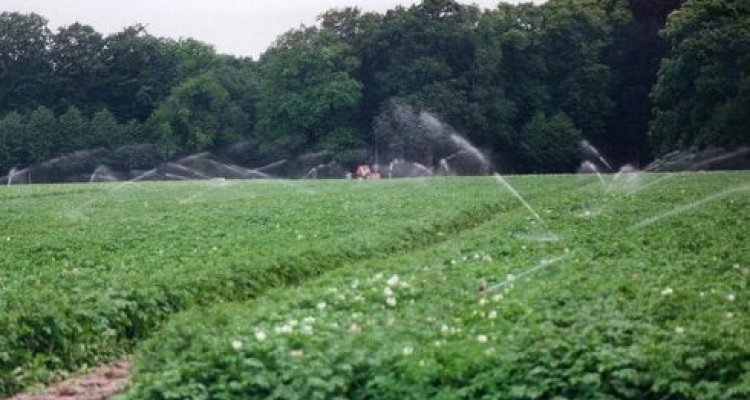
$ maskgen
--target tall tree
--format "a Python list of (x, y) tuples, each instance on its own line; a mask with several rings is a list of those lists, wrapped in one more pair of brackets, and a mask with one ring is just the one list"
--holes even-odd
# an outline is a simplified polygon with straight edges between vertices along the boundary
[(236, 58), (222, 55), (219, 59), (219, 64), (211, 70), (221, 84), (227, 91), (234, 104), (247, 116), (249, 125), (252, 127), (257, 119), (257, 110), (261, 95), (260, 92), (260, 80), (257, 63), (248, 58)]
[(210, 45), (197, 40), (188, 38), (189, 39), (182, 39), (172, 44), (173, 51), (177, 61), (176, 70), (177, 76), (176, 81), (181, 82), (188, 78), (196, 76), (209, 71), (216, 67), (220, 62), (220, 57), (217, 55), (214, 47)]
[(172, 94), (152, 116), (158, 124), (169, 123), (176, 147), (192, 152), (203, 151), (216, 145), (227, 144), (240, 137), (245, 120), (240, 111), (231, 101), (229, 93), (220, 83), (214, 74), (208, 73), (188, 79), (175, 89)]
[(480, 11), (477, 7), (463, 5), (453, 0), (426, 0), (409, 8), (398, 7), (387, 12), (374, 35), (367, 59), (372, 78), (366, 78), (370, 85), (366, 93), (369, 98), (366, 102), (375, 108), (375, 113), (387, 106), (395, 99), (436, 113), (459, 130), (465, 130), (472, 106), (469, 102), (474, 54), (474, 32), (479, 22)]
[(27, 157), (23, 143), (25, 136), (24, 132), (26, 128), (25, 122), (20, 114), (16, 112), (9, 112), (0, 121), (0, 174), (4, 174), (12, 168), (24, 166), (25, 161)]
[(541, 39), (548, 73), (548, 80), (553, 103), (566, 113), (587, 139), (596, 143), (603, 143), (607, 141), (606, 128), (615, 106), (613, 95), (613, 77), (611, 68), (606, 59), (605, 52), (612, 42), (611, 27), (608, 23), (605, 11), (596, 0), (552, 0), (542, 6), (545, 11), (545, 23)]
[(614, 3), (615, 9), (622, 9), (621, 5), (615, 3), (626, 3), (631, 15), (627, 18), (610, 18), (613, 29), (613, 45), (609, 53), (610, 64), (613, 68), (614, 77), (616, 109), (608, 124), (607, 142), (602, 144), (602, 150), (612, 157), (619, 163), (631, 163), (637, 165), (643, 165), (651, 160), (653, 156), (648, 134), (653, 105), (650, 97), (650, 93), (656, 81), (656, 75), (660, 61), (666, 54), (666, 41), (658, 34), (664, 27), (668, 15), (682, 4), (684, 0), (600, 0), (601, 4), (607, 1)]
[(122, 128), (114, 116), (109, 110), (105, 109), (94, 114), (90, 122), (89, 134), (85, 147), (89, 149), (104, 148), (110, 149), (122, 144)]
[(57, 120), (53, 112), (42, 105), (30, 114), (24, 134), (23, 145), (26, 151), (28, 158), (25, 163), (27, 165), (39, 163), (49, 160), (56, 154), (55, 144), (57, 140), (58, 129)]
[(357, 59), (358, 65), (351, 75), (362, 84), (363, 97), (353, 118), (353, 129), (357, 131), (360, 138), (364, 137), (370, 130), (372, 126), (372, 120), (379, 105), (374, 97), (367, 95), (368, 91), (375, 88), (376, 84), (372, 81), (374, 64), (371, 58), (372, 53), (367, 50), (377, 42), (375, 35), (383, 19), (382, 15), (374, 12), (363, 12), (358, 8), (347, 7), (343, 9), (330, 10), (319, 16), (319, 22), (322, 28), (333, 33), (338, 38), (347, 44), (348, 56)]
[(63, 154), (78, 150), (84, 149), (89, 135), (89, 125), (87, 120), (76, 106), (71, 106), (67, 111), (58, 118), (58, 124), (59, 132), (57, 136), (56, 150), (59, 154)]
[(46, 89), (49, 83), (51, 71), (47, 53), (47, 48), (51, 34), (47, 26), (47, 20), (40, 15), (3, 12), (0, 16), (0, 114), (13, 110), (25, 113), (31, 111), (39, 105), (47, 103)]
[(361, 97), (362, 84), (352, 76), (358, 65), (357, 59), (350, 56), (346, 44), (329, 31), (311, 27), (291, 31), (280, 37), (274, 45), (260, 60), (262, 97), (258, 112), (258, 130), (268, 140), (276, 142), (281, 153), (300, 151), (314, 148), (319, 142), (338, 128), (350, 126), (352, 115)]
[(564, 113), (559, 113), (551, 117), (549, 117), (538, 111), (522, 129), (518, 146), (518, 150), (522, 155), (524, 162), (521, 168), (526, 172), (540, 173), (563, 172), (574, 172), (580, 161), (580, 142), (582, 138), (581, 133)]
[(654, 88), (655, 115), (652, 125), (652, 138), (659, 154), (663, 154), (675, 148), (722, 146), (730, 147), (750, 144), (750, 132), (747, 128), (750, 124), (750, 73), (750, 2), (743, 0), (689, 0), (680, 10), (671, 15), (664, 33), (669, 45), (669, 56), (662, 61), (657, 84)]
[(101, 35), (90, 26), (75, 23), (69, 26), (60, 28), (56, 34), (52, 36), (49, 56), (54, 75), (53, 82), (49, 89), (53, 91), (51, 96), (56, 110), (62, 112), (72, 106), (83, 109), (89, 114), (103, 107), (102, 99), (98, 98), (96, 90), (107, 90), (101, 87), (103, 62), (102, 57), (102, 52), (104, 48), (104, 41)]
[(543, 25), (545, 18), (541, 8), (530, 3), (518, 5), (500, 4), (496, 9), (484, 12), (478, 29), (473, 82), (471, 95), (477, 111), (469, 120), (473, 139), (495, 151), (495, 160), (499, 167), (507, 169), (518, 163), (521, 156), (517, 148), (521, 128), (538, 112), (546, 113), (551, 111), (549, 89), (546, 82), (547, 66), (540, 43)]
[(177, 58), (170, 43), (148, 34), (143, 26), (137, 25), (106, 37), (103, 53), (104, 65), (102, 78), (103, 82), (97, 95), (104, 99), (108, 109), (121, 121), (133, 119), (145, 121), (159, 103), (168, 96), (176, 81)]

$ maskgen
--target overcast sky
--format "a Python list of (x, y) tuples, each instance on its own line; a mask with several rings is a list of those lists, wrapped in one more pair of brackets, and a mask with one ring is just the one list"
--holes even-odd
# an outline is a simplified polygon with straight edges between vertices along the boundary
[[(190, 37), (212, 44), (222, 53), (257, 57), (279, 35), (302, 24), (314, 24), (317, 15), (326, 10), (337, 7), (358, 6), (364, 10), (382, 12), (398, 4), (411, 5), (414, 1), (408, 0), (0, 0), (0, 11), (36, 12), (46, 17), (50, 22), (49, 26), (54, 31), (58, 27), (78, 21), (95, 27), (98, 31), (106, 34), (121, 30), (125, 26), (140, 23), (147, 25), (150, 33), (171, 38)], [(500, 0), (474, 0), (469, 2), (485, 7), (494, 7)], [(516, 4), (519, 0), (507, 0)], [(544, 0), (533, 0), (538, 4)]]

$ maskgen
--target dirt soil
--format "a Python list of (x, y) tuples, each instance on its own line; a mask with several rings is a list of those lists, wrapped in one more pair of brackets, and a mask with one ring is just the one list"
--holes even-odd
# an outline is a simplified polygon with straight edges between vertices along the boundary
[(70, 379), (47, 389), (46, 391), (38, 394), (23, 394), (10, 398), (10, 400), (104, 400), (122, 392), (130, 376), (131, 370), (131, 362), (128, 358), (113, 363), (99, 367), (88, 374)]

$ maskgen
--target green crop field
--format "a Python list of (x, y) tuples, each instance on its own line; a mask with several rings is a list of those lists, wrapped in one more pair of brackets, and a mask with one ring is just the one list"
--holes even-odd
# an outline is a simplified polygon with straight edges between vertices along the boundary
[(8, 187), (0, 193), (0, 396), (61, 378), (67, 374), (125, 354), (136, 353), (136, 371), (125, 399), (504, 398), (744, 399), (750, 397), (750, 301), (747, 294), (750, 275), (750, 175), (746, 173), (697, 174), (597, 176), (533, 176), (508, 178), (528, 206), (493, 177), (379, 181), (221, 181)]

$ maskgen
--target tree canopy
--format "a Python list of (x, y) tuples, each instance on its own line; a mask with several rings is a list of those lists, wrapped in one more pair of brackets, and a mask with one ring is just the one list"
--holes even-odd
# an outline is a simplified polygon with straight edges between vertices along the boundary
[(280, 37), (260, 60), (262, 98), (259, 103), (258, 114), (258, 131), (274, 148), (278, 144), (285, 148), (284, 152), (311, 150), (339, 129), (351, 125), (352, 114), (361, 98), (362, 84), (351, 75), (358, 66), (358, 60), (350, 54), (347, 44), (331, 32), (312, 27), (291, 31)]
[(750, 3), (742, 0), (693, 0), (687, 2), (679, 11), (672, 14), (664, 31), (669, 47), (669, 56), (663, 60), (658, 73), (658, 82), (654, 88), (655, 116), (652, 125), (652, 133), (657, 152), (663, 154), (675, 149), (711, 146), (737, 146), (750, 144), (750, 132), (747, 128), (750, 124)]
[[(325, 149), (346, 166), (362, 157), (413, 139), (391, 119), (404, 109), (418, 119), (425, 113), (450, 126), (481, 149), (498, 166), (514, 172), (562, 172), (575, 170), (580, 160), (578, 142), (585, 139), (616, 163), (643, 165), (658, 156), (676, 149), (750, 145), (747, 127), (750, 117), (750, 4), (744, 0), (672, 0), (550, 0), (542, 5), (501, 3), (489, 10), (451, 0), (425, 0), (409, 7), (399, 6), (380, 14), (351, 7), (324, 12), (315, 26), (303, 26), (281, 35), (258, 60), (218, 54), (211, 45), (192, 39), (174, 40), (152, 36), (141, 24), (105, 36), (82, 22), (52, 30), (40, 14), (0, 13), (0, 170), (27, 167), (70, 152), (97, 149), (128, 156), (127, 165), (140, 165), (207, 150), (254, 165)], [(423, 148), (438, 148), (440, 144), (422, 136)], [(382, 144), (386, 125), (391, 146)]]

